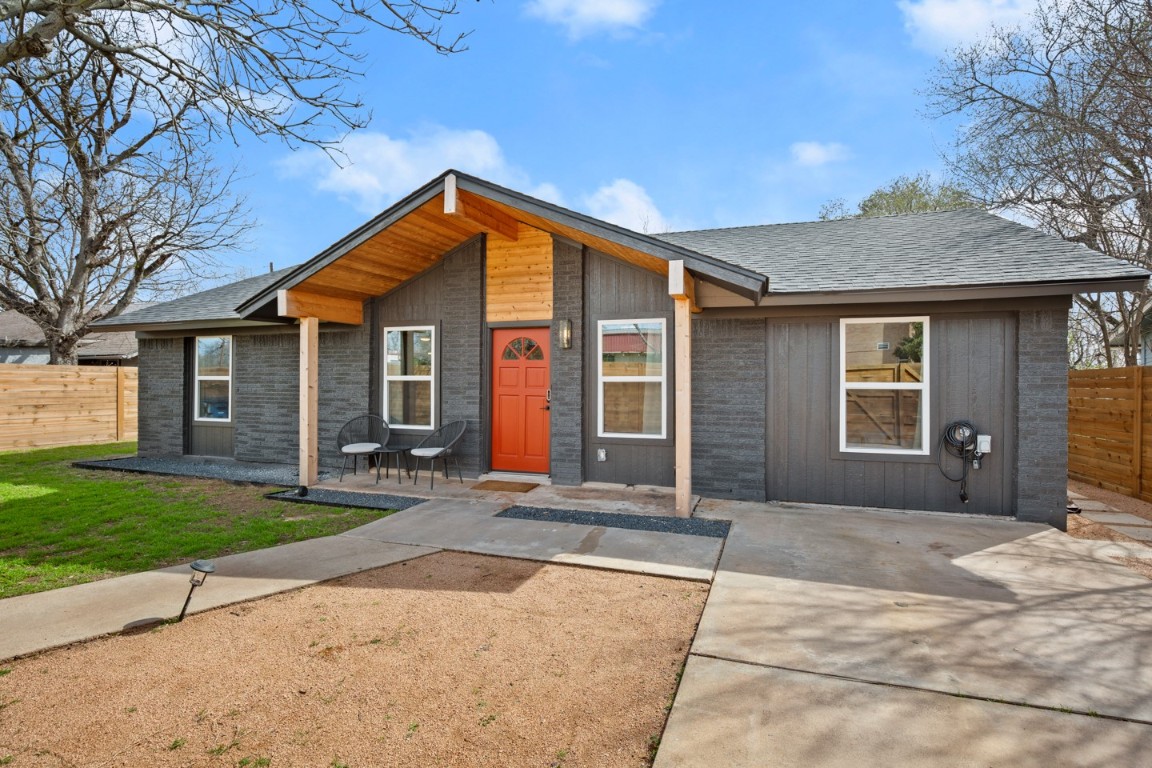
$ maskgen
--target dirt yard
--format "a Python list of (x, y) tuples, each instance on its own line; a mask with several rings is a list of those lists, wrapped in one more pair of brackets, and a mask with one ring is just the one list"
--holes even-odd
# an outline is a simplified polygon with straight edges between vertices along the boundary
[[(1105, 503), (1119, 511), (1137, 516), (1152, 522), (1152, 504), (1141, 500), (1076, 481), (1069, 481), (1069, 490), (1091, 499)], [(1120, 532), (1123, 528), (1114, 528), (1099, 524), (1077, 514), (1068, 514), (1068, 533), (1075, 537), (1084, 539), (1116, 541), (1143, 544), (1139, 541)], [(1146, 558), (1116, 557), (1117, 561), (1146, 577), (1152, 579), (1152, 560)]]
[(329, 768), (470, 767), (648, 766), (707, 595), (707, 585), (668, 579), (457, 553), (440, 553), (267, 599), (209, 612), (133, 635), (111, 637), (0, 665), (0, 766), (324, 766)]

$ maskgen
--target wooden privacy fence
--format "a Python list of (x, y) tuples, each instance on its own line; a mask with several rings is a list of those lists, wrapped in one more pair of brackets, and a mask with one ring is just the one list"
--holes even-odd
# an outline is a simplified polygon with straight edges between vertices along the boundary
[(138, 369), (121, 367), (2, 364), (0, 368), (0, 450), (84, 444), (137, 439), (137, 423)]
[(1123, 368), (1071, 371), (1069, 375), (1069, 404), (1068, 421), (1069, 443), (1069, 476), (1073, 479), (1152, 502), (1152, 376), (1146, 375), (1143, 366)]

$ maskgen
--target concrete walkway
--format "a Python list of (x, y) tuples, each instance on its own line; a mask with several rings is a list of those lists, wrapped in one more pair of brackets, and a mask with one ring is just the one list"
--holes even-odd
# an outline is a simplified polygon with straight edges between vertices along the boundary
[(655, 764), (656, 768), (802, 766), (1132, 766), (1145, 764), (1152, 745), (1152, 582), (1109, 560), (1109, 555), (1128, 551), (1106, 542), (1081, 541), (1042, 526), (989, 519), (796, 505), (733, 505), (709, 509), (707, 500), (698, 514), (722, 514), (734, 521)]
[[(470, 497), (434, 499), (340, 535), (214, 559), (217, 570), (193, 595), (189, 614), (266, 596), (447, 549), (484, 554), (581, 565), (707, 581), (712, 578), (723, 544), (722, 539), (595, 526), (497, 518), (493, 516), (510, 503), (478, 500), (479, 492)], [(39, 593), (0, 600), (0, 661), (177, 617), (189, 590), (190, 569), (184, 565)], [(603, 507), (602, 499), (584, 506)], [(637, 506), (630, 502), (625, 508), (634, 513)]]

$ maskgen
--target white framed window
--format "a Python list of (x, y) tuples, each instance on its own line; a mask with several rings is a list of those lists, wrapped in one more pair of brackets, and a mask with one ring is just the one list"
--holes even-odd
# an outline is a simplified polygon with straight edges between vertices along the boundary
[(930, 453), (929, 426), (929, 318), (924, 316), (840, 319), (840, 392), (840, 448), (842, 452), (923, 455)]
[(597, 366), (598, 388), (598, 435), (602, 437), (645, 438), (665, 438), (667, 434), (667, 405), (666, 320), (658, 318), (630, 320), (598, 320), (598, 362)]
[(383, 334), (384, 351), (383, 372), (383, 415), (392, 428), (432, 429), (436, 423), (436, 359), (435, 330), (433, 326), (385, 327)]
[(231, 422), (232, 339), (229, 335), (215, 337), (195, 337), (195, 420), (209, 422)]

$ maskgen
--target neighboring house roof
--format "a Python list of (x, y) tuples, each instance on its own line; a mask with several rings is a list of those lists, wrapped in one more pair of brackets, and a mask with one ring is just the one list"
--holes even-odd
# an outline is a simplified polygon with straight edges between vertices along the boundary
[(37, 324), (24, 315), (14, 310), (8, 310), (0, 313), (0, 346), (7, 347), (39, 347), (45, 345), (45, 336)]
[[(93, 331), (82, 338), (77, 347), (77, 355), (78, 359), (97, 360), (123, 360), (137, 357), (137, 342), (132, 331)], [(40, 327), (34, 321), (13, 309), (0, 313), (0, 348), (46, 348), (46, 338)], [(140, 311), (154, 305), (150, 303), (136, 303), (129, 306), (120, 316)]]
[(109, 328), (129, 326), (135, 329), (150, 327), (178, 328), (182, 326), (197, 327), (208, 321), (218, 325), (252, 325), (250, 318), (238, 313), (235, 308), (292, 271), (290, 267), (243, 280), (140, 309), (128, 316), (124, 314), (94, 323), (92, 327)]
[(951, 211), (669, 233), (657, 237), (764, 274), (770, 279), (770, 294), (821, 293), (1064, 283), (1147, 278), (1148, 272), (1084, 247), (975, 208)]

